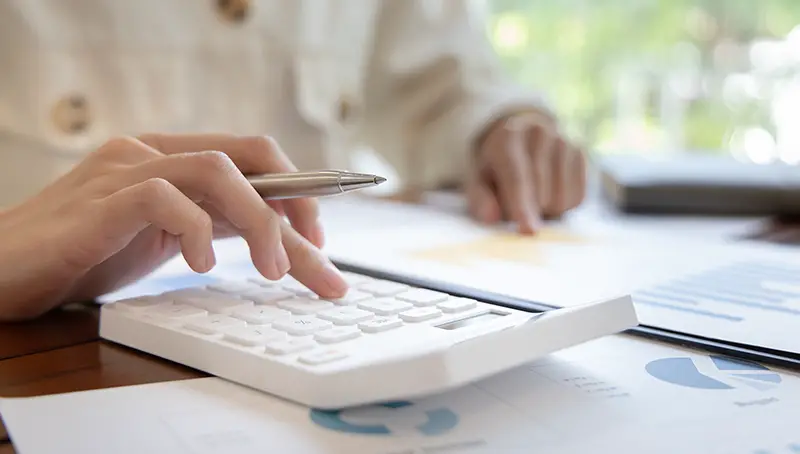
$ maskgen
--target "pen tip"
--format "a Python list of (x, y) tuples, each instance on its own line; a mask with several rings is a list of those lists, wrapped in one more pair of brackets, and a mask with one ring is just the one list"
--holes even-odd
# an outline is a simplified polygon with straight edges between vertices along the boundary
[(377, 175), (374, 179), (375, 184), (378, 185), (386, 181), (386, 178), (378, 176)]

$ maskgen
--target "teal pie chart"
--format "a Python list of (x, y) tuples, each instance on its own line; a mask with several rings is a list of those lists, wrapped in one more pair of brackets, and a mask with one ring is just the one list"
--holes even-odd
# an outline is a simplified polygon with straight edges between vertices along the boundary
[(692, 358), (686, 357), (678, 357), (664, 358), (650, 362), (646, 367), (646, 371), (655, 378), (668, 383), (684, 387), (707, 390), (729, 390), (744, 387), (765, 391), (773, 389), (781, 383), (782, 379), (780, 375), (757, 363), (717, 356), (710, 356), (714, 366), (713, 371), (704, 373), (700, 371)]

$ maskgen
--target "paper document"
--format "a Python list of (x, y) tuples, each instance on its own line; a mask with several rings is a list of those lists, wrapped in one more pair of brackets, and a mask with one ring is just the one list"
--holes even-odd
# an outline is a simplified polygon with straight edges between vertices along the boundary
[(503, 454), (612, 452), (616, 453), (787, 454), (800, 452), (800, 432), (796, 429), (800, 411), (800, 377), (721, 357), (705, 356), (637, 339), (614, 335), (557, 353), (530, 365), (450, 392), (410, 402), (396, 402), (335, 412), (316, 411), (215, 378), (192, 380), (34, 398), (0, 400), (0, 411), (19, 454), (80, 454), (92, 452), (123, 454), (246, 454), (281, 453), (304, 454), (420, 454), (424, 453)]

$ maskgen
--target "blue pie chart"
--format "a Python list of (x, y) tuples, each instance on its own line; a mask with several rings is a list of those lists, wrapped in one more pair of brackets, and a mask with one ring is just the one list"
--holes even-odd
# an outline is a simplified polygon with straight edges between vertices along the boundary
[(730, 390), (739, 387), (747, 387), (761, 391), (766, 391), (772, 389), (781, 383), (782, 379), (780, 375), (759, 364), (745, 361), (717, 356), (710, 356), (714, 366), (713, 372), (705, 373), (700, 371), (692, 358), (686, 357), (675, 357), (658, 359), (647, 364), (646, 371), (655, 378), (668, 383), (685, 387), (707, 390)]

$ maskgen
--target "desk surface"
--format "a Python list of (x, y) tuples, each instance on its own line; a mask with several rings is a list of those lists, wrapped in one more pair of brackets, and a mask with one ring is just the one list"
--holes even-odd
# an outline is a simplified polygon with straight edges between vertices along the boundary
[[(18, 325), (0, 325), (0, 397), (25, 397), (176, 380), (203, 377), (203, 373), (122, 347), (104, 342), (98, 337), (98, 307), (84, 306), (54, 312), (38, 320)], [(14, 453), (13, 447), (9, 442), (5, 427), (0, 423), (0, 454)]]

